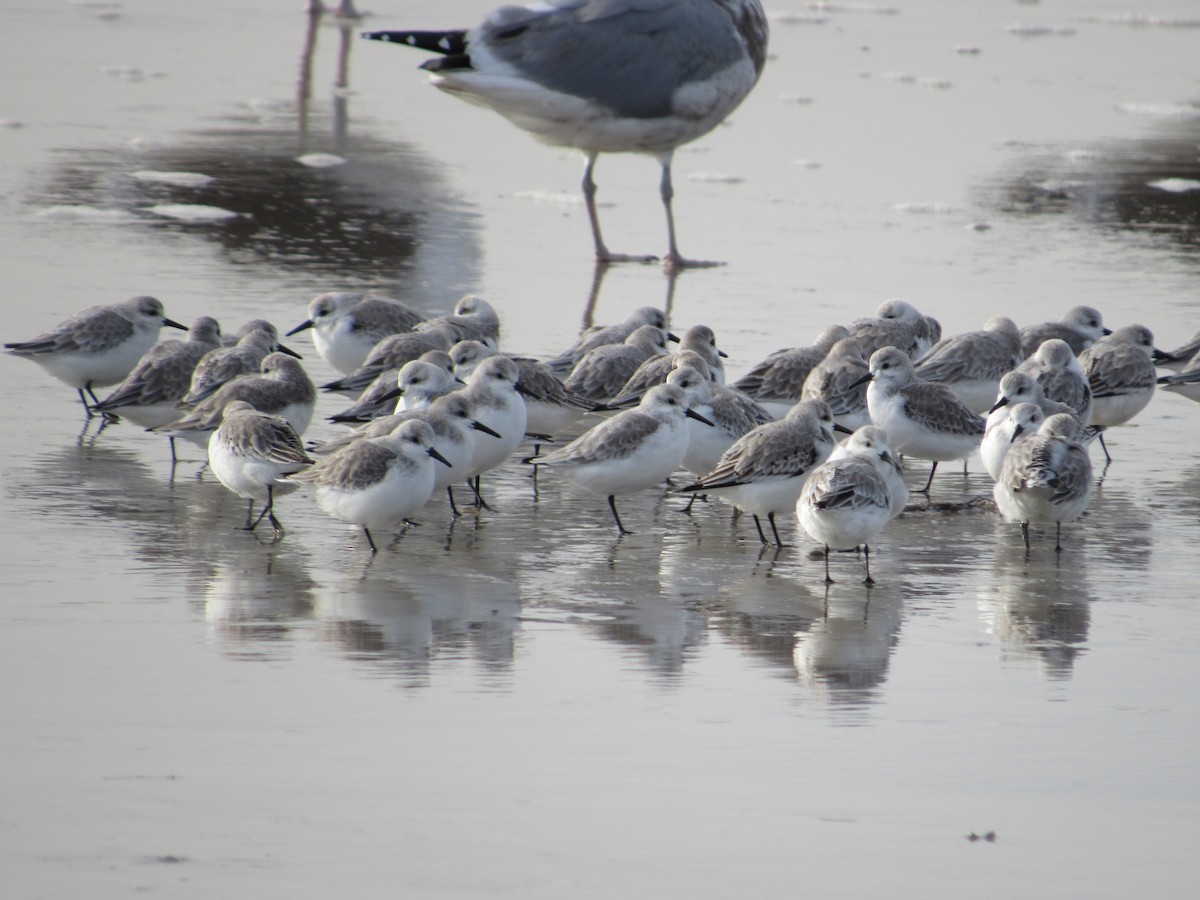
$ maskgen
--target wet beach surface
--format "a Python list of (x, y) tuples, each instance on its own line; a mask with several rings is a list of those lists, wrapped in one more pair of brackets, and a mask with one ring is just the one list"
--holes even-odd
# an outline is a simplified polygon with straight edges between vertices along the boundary
[[(1200, 407), (1162, 392), (1132, 424), (1109, 432), (1114, 456), (1084, 520), (1065, 527), (1062, 557), (1041, 528), (1027, 560), (1018, 530), (995, 515), (983, 467), (941, 466), (928, 509), (920, 498), (871, 545), (876, 587), (866, 590), (856, 554), (837, 554), (828, 591), (814, 543), (787, 522), (788, 548), (766, 550), (728, 507), (648, 491), (620, 503), (632, 535), (618, 539), (604, 502), (548, 471), (537, 482), (515, 461), (484, 481), (495, 511), (454, 521), (438, 497), (404, 536), (371, 560), (358, 532), (323, 515), (304, 491), (279, 501), (287, 536), (275, 545), (239, 531), (245, 504), (218, 485), (192, 450), (172, 472), (166, 441), (125, 424), (85, 428), (74, 393), (26, 361), (0, 358), (0, 503), (6, 528), (0, 625), (4, 771), (0, 878), (6, 896), (354, 897), (773, 896), (1178, 896), (1190, 885), (1198, 796), (1196, 532), (1200, 515)], [(667, 306), (675, 331), (701, 321), (714, 329), (734, 377), (777, 348), (810, 343), (823, 326), (868, 315), (886, 298), (904, 297), (957, 334), (998, 313), (1030, 325), (1088, 303), (1113, 327), (1141, 321), (1167, 350), (1200, 330), (1200, 190), (1199, 8), (1166, 0), (1149, 10), (1105, 2), (772, 5), (772, 58), (757, 89), (723, 128), (676, 154), (677, 215), (683, 252), (729, 263), (669, 280), (655, 265), (593, 270), (577, 160), (427, 86), (417, 52), (357, 40), (360, 28), (473, 24), (492, 2), (377, 4), (365, 25), (309, 20), (296, 2), (67, 4), (2, 0), (0, 243), (5, 252), (4, 341), (26, 339), (84, 307), (152, 293), (179, 322), (214, 314), (229, 332), (256, 315), (291, 329), (317, 292), (372, 289), (437, 312), (476, 291), (501, 312), (503, 348), (552, 356), (588, 322), (614, 322), (639, 305)], [(620, 252), (664, 249), (654, 161), (603, 156), (597, 171), (606, 237)], [(322, 394), (309, 437), (332, 436), (343, 397)], [(318, 384), (335, 376), (303, 337), (293, 343)], [(196, 187), (144, 173), (199, 172), (215, 180)], [(204, 221), (201, 206), (235, 214)]]

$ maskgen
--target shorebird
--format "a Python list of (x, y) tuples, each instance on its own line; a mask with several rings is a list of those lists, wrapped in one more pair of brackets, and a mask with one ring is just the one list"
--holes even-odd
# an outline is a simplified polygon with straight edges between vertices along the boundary
[(187, 331), (187, 327), (165, 317), (162, 302), (150, 296), (139, 296), (119, 304), (90, 307), (64, 321), (50, 330), (28, 341), (3, 344), (10, 354), (34, 360), (55, 378), (76, 389), (89, 419), (94, 415), (89, 399), (95, 404), (100, 402), (93, 389), (117, 384), (130, 374), (141, 358), (157, 341), (161, 327), (168, 326)]
[(602, 237), (596, 206), (593, 173), (598, 155), (607, 152), (635, 152), (655, 155), (661, 166), (660, 193), (666, 215), (669, 249), (662, 262), (669, 270), (714, 264), (685, 259), (678, 251), (672, 207), (671, 163), (675, 149), (711, 131), (736, 108), (756, 84), (766, 62), (768, 24), (759, 0), (557, 0), (500, 8), (471, 30), (365, 32), (365, 38), (403, 44), (442, 55), (422, 65), (439, 89), (495, 111), (546, 144), (580, 150), (586, 158), (582, 187), (598, 262), (651, 261), (656, 257), (612, 253)]

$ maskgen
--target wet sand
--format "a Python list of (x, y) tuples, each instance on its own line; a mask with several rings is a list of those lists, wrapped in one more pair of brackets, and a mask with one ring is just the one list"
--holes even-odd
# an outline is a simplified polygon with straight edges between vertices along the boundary
[[(1180, 896), (1192, 882), (1192, 826), (1198, 811), (1194, 556), (1200, 501), (1200, 408), (1162, 393), (1133, 424), (1109, 434), (1114, 457), (1085, 519), (1066, 528), (1061, 559), (1043, 531), (1027, 561), (1018, 531), (977, 500), (991, 491), (982, 467), (939, 472), (931, 509), (906, 512), (871, 547), (876, 587), (867, 593), (854, 554), (837, 556), (828, 592), (814, 544), (788, 523), (789, 548), (762, 551), (750, 524), (716, 502), (682, 515), (680, 499), (649, 491), (621, 503), (633, 535), (618, 541), (604, 502), (545, 472), (537, 488), (515, 462), (487, 481), (495, 512), (455, 522), (439, 499), (396, 544), (370, 560), (358, 533), (325, 517), (303, 492), (279, 502), (287, 536), (273, 547), (237, 530), (245, 507), (188, 457), (172, 473), (165, 441), (125, 424), (86, 431), (73, 393), (24, 360), (2, 358), (0, 509), (7, 525), (0, 649), (5, 684), (0, 869), (6, 896), (351, 897), (826, 896)], [(729, 263), (669, 280), (656, 266), (620, 266), (597, 279), (578, 188), (580, 162), (424, 85), (419, 53), (359, 41), (324, 19), (312, 31), (296, 0), (251, 4), (0, 4), (6, 51), (0, 64), (0, 243), (5, 249), (4, 341), (27, 338), (83, 307), (150, 292), (180, 321), (215, 314), (228, 330), (260, 314), (289, 329), (318, 292), (371, 288), (437, 311), (476, 291), (501, 311), (505, 348), (549, 356), (590, 321), (613, 322), (638, 305), (668, 305), (673, 327), (713, 326), (735, 377), (767, 354), (902, 296), (959, 333), (998, 313), (1030, 325), (1087, 302), (1112, 326), (1142, 321), (1168, 349), (1196, 331), (1198, 193), (1153, 187), (1165, 179), (1200, 179), (1194, 4), (1167, 0), (1147, 19), (1109, 2), (772, 6), (772, 56), (759, 87), (724, 127), (676, 156), (677, 213), (683, 252)], [(652, 160), (604, 157), (597, 171), (606, 235), (616, 250), (658, 252), (665, 242)], [(380, 6), (366, 27), (469, 25), (490, 2)], [(227, 208), (237, 218), (191, 223), (162, 215), (175, 203)], [(201, 172), (217, 179), (201, 189), (132, 177), (149, 171)], [(310, 437), (329, 435), (342, 398), (324, 395)], [(303, 339), (295, 343), (318, 383), (334, 377)], [(295, 161), (305, 153), (339, 154), (347, 163), (320, 169)]]

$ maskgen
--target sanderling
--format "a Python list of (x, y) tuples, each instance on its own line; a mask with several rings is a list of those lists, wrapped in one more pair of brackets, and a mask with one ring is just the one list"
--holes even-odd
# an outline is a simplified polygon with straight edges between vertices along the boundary
[[(702, 476), (716, 468), (722, 456), (736, 440), (760, 425), (774, 420), (765, 408), (734, 387), (714, 383), (703, 369), (695, 365), (678, 365), (668, 376), (666, 382), (683, 388), (688, 395), (689, 407), (711, 422), (711, 426), (698, 420), (687, 421), (689, 440), (682, 462), (683, 467), (697, 476)], [(704, 361), (692, 354), (702, 367)]]
[(302, 435), (310, 423), (316, 399), (316, 392), (302, 365), (298, 360), (279, 352), (273, 352), (263, 359), (259, 374), (242, 376), (224, 385), (180, 419), (151, 430), (182, 436), (200, 445), (206, 444), (212, 431), (219, 427), (223, 408), (234, 400), (244, 400), (258, 411), (281, 416), (287, 419), (298, 435)]
[(855, 338), (847, 337), (836, 342), (830, 349), (825, 358), (814, 367), (805, 380), (800, 399), (818, 399), (827, 402), (833, 411), (836, 422), (853, 431), (871, 423), (866, 401), (866, 384), (861, 380), (869, 371), (867, 360), (863, 352), (861, 343)]
[(1029, 525), (1054, 523), (1056, 527), (1056, 552), (1061, 552), (1061, 523), (1078, 518), (1086, 509), (1091, 498), (1092, 466), (1086, 450), (1073, 439), (1078, 424), (1069, 414), (1057, 414), (1046, 419), (1036, 434), (1015, 442), (1005, 458), (1000, 477), (994, 487), (992, 494), (1005, 521), (1020, 522), (1025, 546), (1029, 551)]
[(825, 583), (833, 583), (829, 570), (829, 550), (852, 550), (863, 546), (865, 561), (865, 584), (874, 584), (869, 565), (870, 555), (869, 543), (894, 516), (892, 493), (885, 474), (888, 469), (898, 473), (901, 465), (887, 442), (886, 432), (876, 426), (868, 426), (875, 429), (863, 439), (855, 439), (859, 432), (847, 439), (844, 455), (827, 461), (816, 467), (806, 480), (796, 505), (798, 523), (807, 533), (824, 546)]
[(826, 357), (837, 342), (849, 336), (848, 330), (843, 325), (832, 325), (823, 329), (812, 346), (788, 348), (774, 351), (734, 382), (733, 386), (744, 392), (778, 418), (784, 416), (802, 398), (805, 381), (812, 370)]
[(269, 335), (273, 343), (270, 349), (301, 359), (301, 355), (295, 351), (279, 343), (279, 336), (278, 331), (274, 324), (264, 319), (259, 318), (248, 321), (231, 334), (223, 334), (221, 341), (223, 347), (230, 348), (236, 345), (244, 337), (254, 332), (264, 332)]
[(392, 335), (381, 340), (371, 351), (359, 367), (344, 377), (321, 386), (323, 391), (354, 393), (364, 390), (383, 373), (388, 370), (397, 370), (408, 362), (419, 358), (424, 354), (433, 350), (448, 351), (457, 340), (457, 331), (448, 324), (443, 323), (423, 330)]
[(981, 458), (985, 469), (995, 482), (1000, 478), (1004, 459), (1011, 448), (1012, 443), (1022, 435), (1035, 433), (1045, 418), (1042, 408), (1032, 401), (1000, 405), (988, 414), (980, 450)]
[(127, 377), (147, 350), (157, 342), (160, 330), (164, 325), (184, 330), (188, 328), (165, 317), (162, 303), (154, 297), (140, 296), (118, 304), (87, 308), (31, 340), (4, 344), (5, 349), (11, 354), (32, 360), (42, 366), (48, 373), (76, 390), (89, 418), (93, 415), (88, 399), (98, 404), (94, 388), (115, 385)]
[(917, 376), (925, 381), (945, 384), (975, 414), (985, 414), (995, 399), (1001, 378), (1021, 363), (1020, 336), (1016, 324), (1007, 317), (995, 316), (988, 319), (983, 329), (959, 334), (941, 341), (915, 363), (914, 369)]
[(466, 391), (456, 391), (437, 398), (427, 408), (383, 416), (370, 421), (354, 431), (314, 447), (312, 451), (322, 456), (337, 452), (355, 441), (389, 434), (406, 421), (417, 419), (428, 422), (434, 430), (436, 444), (449, 465), (435, 467), (435, 491), (446, 488), (452, 512), (458, 514), (451, 485), (455, 482), (464, 482), (473, 473), (470, 469), (478, 432), (488, 437), (477, 438), (484, 441), (499, 438), (499, 434), (475, 418), (472, 403)]
[[(120, 416), (145, 429), (161, 426), (180, 418), (185, 414), (179, 406), (190, 385), (194, 369), (203, 357), (220, 346), (220, 327), (215, 319), (206, 316), (195, 320), (191, 327), (186, 341), (171, 340), (157, 343), (147, 351), (132, 372), (103, 400), (93, 406), (94, 411)], [(171, 435), (170, 442), (172, 460), (176, 460), (174, 439)]]
[(314, 345), (319, 355), (333, 368), (348, 375), (360, 366), (377, 343), (389, 335), (411, 331), (426, 317), (397, 300), (368, 296), (360, 293), (328, 292), (317, 296), (310, 302), (307, 319), (288, 332), (288, 337), (312, 328)]
[(1040, 383), (1034, 378), (1023, 372), (1014, 371), (1005, 375), (1001, 380), (995, 401), (987, 411), (989, 415), (1007, 405), (1023, 402), (1033, 403), (1039, 406), (1045, 417), (1060, 413), (1066, 413), (1076, 417), (1082, 424), (1084, 420), (1075, 407), (1046, 397)]
[[(265, 516), (270, 522), (277, 538), (284, 532), (274, 513), (274, 501), (276, 496), (295, 490), (296, 484), (278, 481), (281, 476), (294, 473), (313, 464), (294, 429), (284, 417), (261, 412), (243, 400), (235, 400), (226, 405), (222, 412), (221, 424), (208, 440), (208, 456), (210, 468), (221, 484), (248, 502), (245, 530), (253, 531)], [(251, 522), (254, 500), (264, 503), (262, 512)]]
[(569, 392), (595, 403), (606, 403), (618, 393), (641, 364), (650, 357), (667, 354), (667, 335), (662, 329), (649, 325), (641, 326), (629, 335), (623, 343), (614, 345), (603, 345), (594, 349), (584, 356), (563, 383)]
[(726, 382), (722, 358), (725, 354), (716, 347), (716, 339), (712, 329), (704, 325), (695, 325), (686, 330), (681, 338), (678, 350), (663, 356), (653, 356), (643, 361), (608, 404), (614, 407), (635, 405), (650, 387), (664, 383), (682, 354), (692, 354), (702, 361), (709, 378), (721, 386)]
[(466, 392), (471, 403), (475, 418), (500, 436), (494, 440), (475, 442), (471, 462), (467, 469), (468, 478), (472, 479), (477, 505), (481, 508), (485, 506), (480, 491), (480, 476), (504, 463), (524, 439), (527, 427), (528, 413), (525, 402), (518, 392), (520, 370), (516, 362), (507, 357), (498, 355), (481, 361), (467, 380)]
[(893, 451), (890, 439), (884, 429), (875, 425), (865, 425), (855, 430), (849, 438), (837, 444), (829, 457), (830, 461), (866, 451), (873, 451), (880, 454), (886, 454), (891, 462), (881, 470), (891, 496), (892, 505), (891, 517), (895, 518), (903, 512), (907, 504), (910, 492), (904, 477), (903, 463)]
[(328, 418), (333, 422), (344, 423), (365, 422), (377, 416), (424, 408), (437, 397), (463, 387), (446, 365), (438, 364), (443, 357), (447, 362), (450, 358), (442, 351), (430, 351), (435, 359), (427, 359), (424, 353), (421, 358), (405, 363), (399, 370), (389, 370), (377, 378), (352, 405)]
[[(543, 440), (575, 429), (583, 415), (595, 409), (595, 404), (570, 392), (549, 365), (531, 357), (509, 354), (501, 354), (511, 359), (518, 365), (520, 392), (527, 408), (526, 433)], [(450, 356), (456, 376), (461, 379), (468, 379), (480, 362), (499, 352), (478, 341), (461, 341), (451, 349)]]
[(908, 355), (896, 347), (886, 347), (874, 352), (869, 362), (867, 401), (872, 421), (885, 429), (894, 447), (899, 453), (933, 461), (929, 479), (921, 492), (928, 495), (938, 462), (965, 458), (981, 443), (985, 420), (964, 405), (947, 386), (918, 379)]
[(435, 485), (434, 460), (446, 466), (445, 459), (436, 448), (433, 428), (426, 422), (414, 419), (403, 423), (389, 435), (356, 441), (338, 452), (325, 457), (312, 466), (290, 475), (285, 479), (315, 486), (315, 501), (322, 510), (338, 520), (361, 526), (373, 556), (378, 551), (370, 531), (397, 527), (409, 516), (428, 502)]
[(593, 326), (584, 331), (572, 345), (546, 363), (561, 379), (569, 374), (587, 352), (605, 344), (621, 344), (634, 330), (643, 325), (652, 325), (665, 331), (667, 327), (666, 314), (659, 308), (645, 306), (635, 310), (619, 323), (607, 326)]
[(661, 166), (660, 193), (667, 219), (668, 251), (662, 261), (670, 270), (704, 264), (683, 258), (677, 247), (672, 206), (671, 162), (676, 148), (713, 130), (752, 90), (766, 62), (768, 25), (759, 0), (667, 0), (650, 4), (614, 4), (598, 0), (501, 8), (472, 30), (368, 32), (366, 38), (404, 44), (443, 55), (422, 65), (438, 88), (496, 111), (545, 143), (577, 149), (586, 155), (583, 190), (598, 263), (654, 259), (611, 253), (601, 236), (592, 169), (602, 152), (634, 152), (654, 154)]
[(480, 296), (468, 295), (460, 299), (455, 305), (451, 314), (434, 317), (421, 324), (417, 330), (422, 331), (442, 325), (447, 325), (454, 329), (457, 341), (468, 340), (476, 340), (494, 348), (499, 346), (500, 322), (497, 312), (489, 302)]
[(734, 442), (712, 470), (680, 490), (714, 495), (753, 516), (763, 546), (769, 544), (761, 525), (760, 516), (767, 516), (777, 545), (784, 545), (776, 528), (775, 513), (793, 510), (805, 479), (813, 469), (828, 458), (835, 445), (834, 430), (845, 431), (835, 424), (829, 405), (816, 399), (798, 402), (784, 418), (758, 426)]
[(895, 346), (915, 361), (924, 355), (941, 337), (941, 326), (936, 319), (922, 314), (912, 304), (898, 299), (883, 301), (877, 309), (875, 317), (852, 321), (848, 327), (850, 335), (858, 339), (862, 345), (864, 354), (869, 359), (876, 350), (889, 346)]
[(529, 458), (529, 464), (562, 467), (571, 478), (586, 489), (606, 497), (620, 535), (631, 533), (622, 524), (615, 502), (616, 495), (644, 490), (660, 484), (681, 465), (688, 443), (686, 417), (707, 421), (689, 407), (687, 394), (680, 386), (663, 384), (653, 387), (644, 395), (639, 405), (604, 421), (567, 445), (548, 454)]
[(263, 358), (278, 348), (278, 339), (268, 331), (259, 329), (247, 332), (232, 345), (226, 345), (210, 350), (202, 357), (193, 370), (188, 390), (179, 402), (181, 409), (194, 406), (213, 394), (223, 385), (240, 376), (259, 372)]
[(1189, 341), (1164, 355), (1169, 358), (1160, 360), (1158, 364), (1163, 367), (1179, 370), (1190, 367), (1191, 363), (1200, 351), (1200, 332), (1197, 332)]
[(1200, 402), (1200, 350), (1196, 350), (1187, 365), (1176, 373), (1158, 378), (1157, 383), (1164, 391), (1178, 394), (1196, 402)]
[[(1094, 406), (1088, 424), (1105, 428), (1126, 423), (1146, 407), (1153, 396), (1157, 380), (1155, 360), (1165, 355), (1154, 347), (1152, 331), (1142, 325), (1129, 325), (1116, 330), (1113, 334), (1103, 337), (1080, 355), (1079, 361), (1092, 389)], [(1101, 433), (1100, 442), (1108, 462), (1112, 459)]]
[(1025, 327), (1020, 330), (1022, 356), (1026, 358), (1034, 354), (1040, 345), (1051, 338), (1065, 341), (1076, 356), (1105, 335), (1111, 334), (1111, 330), (1104, 326), (1101, 313), (1092, 307), (1082, 305), (1074, 307), (1066, 313), (1060, 321), (1046, 322)]
[(1039, 383), (1046, 398), (1065, 404), (1073, 409), (1080, 421), (1086, 425), (1090, 419), (1092, 407), (1092, 389), (1075, 354), (1067, 342), (1052, 338), (1043, 342), (1015, 371), (1032, 377)]

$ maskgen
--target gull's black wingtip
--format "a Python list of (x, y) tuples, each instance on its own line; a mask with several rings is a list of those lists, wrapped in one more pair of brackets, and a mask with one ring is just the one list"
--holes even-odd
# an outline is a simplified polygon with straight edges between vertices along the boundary
[(466, 31), (461, 30), (453, 31), (373, 31), (361, 32), (360, 36), (365, 39), (400, 44), (448, 56), (458, 56), (466, 53)]

